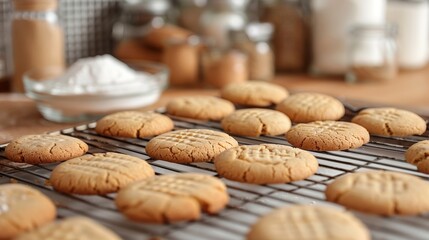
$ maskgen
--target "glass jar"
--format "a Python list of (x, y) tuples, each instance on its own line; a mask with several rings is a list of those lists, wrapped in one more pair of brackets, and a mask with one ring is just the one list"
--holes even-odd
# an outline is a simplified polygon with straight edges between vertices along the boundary
[(343, 75), (347, 72), (348, 58), (348, 53), (349, 35), (351, 28), (357, 25), (383, 25), (386, 21), (385, 12), (386, 4), (386, 0), (310, 0), (311, 6), (312, 50), (311, 56), (312, 58), (311, 70), (313, 74), (320, 75)]
[(14, 11), (11, 28), (12, 32), (12, 46), (13, 68), (14, 72), (11, 86), (13, 91), (23, 92), (24, 88), (22, 78), (25, 72), (41, 68), (48, 67), (65, 68), (64, 35), (56, 13), (57, 1), (53, 0), (36, 1), (30, 0), (14, 0)]
[(211, 39), (212, 42), (218, 46), (224, 47), (229, 44), (229, 32), (232, 31), (243, 30), (247, 23), (247, 18), (245, 13), (248, 2), (248, 0), (217, 0), (215, 1), (208, 1), (207, 7), (203, 12), (200, 19), (200, 31), (201, 36), (205, 39)]
[(298, 72), (306, 70), (308, 65), (309, 47), (309, 28), (308, 24), (309, 10), (308, 1), (290, 0), (278, 0), (269, 2), (265, 1), (265, 8), (263, 13), (262, 20), (273, 24), (274, 28), (274, 34), (272, 40), (272, 44), (275, 54), (275, 70), (284, 71)]
[(112, 34), (115, 41), (125, 40), (127, 39), (145, 36), (153, 27), (158, 27), (163, 25), (167, 20), (167, 13), (171, 6), (170, 0), (126, 0), (121, 2), (121, 13), (119, 19), (113, 26)]
[(185, 40), (179, 39), (169, 39), (167, 42), (163, 52), (163, 56), (162, 60), (169, 68), (170, 74), (170, 79), (169, 83), (174, 86), (187, 86), (196, 84), (198, 82), (199, 64), (199, 59), (200, 41), (197, 36), (191, 36)]
[(200, 18), (205, 6), (207, 5), (207, 0), (178, 0), (179, 12), (179, 14), (177, 20), (177, 24), (182, 27), (191, 31), (198, 34), (200, 30), (199, 28)]
[(398, 64), (400, 68), (409, 69), (415, 69), (424, 67), (428, 61), (429, 45), (429, 1), (425, 0), (389, 0), (387, 6), (387, 20), (391, 23), (396, 24), (398, 28)]
[(243, 31), (230, 31), (228, 34), (228, 44), (224, 46), (219, 46), (213, 41), (206, 41), (207, 46), (202, 53), (202, 66), (203, 80), (206, 85), (217, 88), (221, 88), (231, 83), (244, 82), (248, 80), (248, 55), (239, 47), (245, 34)]
[(388, 26), (382, 25), (384, 26), (356, 26), (351, 32), (351, 38), (352, 40), (349, 51), (349, 61), (348, 72), (345, 79), (349, 82), (371, 81), (376, 82), (385, 81), (393, 79), (397, 74), (396, 44), (395, 40), (396, 32), (395, 28), (390, 25)]
[(264, 80), (262, 81), (272, 80), (274, 73), (274, 59), (273, 52), (269, 43), (271, 36), (273, 32), (273, 26), (268, 23), (250, 23), (246, 28), (246, 38), (243, 38), (243, 41), (235, 44), (248, 55), (248, 68), (249, 80)]

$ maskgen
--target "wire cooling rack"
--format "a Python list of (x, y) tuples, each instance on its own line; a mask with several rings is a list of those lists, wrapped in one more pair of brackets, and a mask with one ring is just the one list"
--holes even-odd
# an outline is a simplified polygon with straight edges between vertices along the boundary
[[(319, 168), (316, 174), (304, 180), (286, 184), (264, 185), (255, 185), (240, 183), (223, 179), (228, 188), (231, 199), (226, 208), (217, 215), (210, 215), (204, 214), (200, 220), (196, 221), (165, 225), (157, 225), (131, 222), (121, 215), (116, 209), (114, 203), (115, 194), (110, 194), (103, 196), (83, 196), (58, 193), (45, 183), (56, 164), (34, 165), (35, 166), (11, 164), (4, 156), (4, 146), (0, 146), (0, 183), (6, 183), (12, 180), (27, 184), (37, 188), (54, 200), (58, 208), (58, 218), (75, 215), (84, 215), (94, 219), (113, 230), (125, 239), (136, 240), (158, 237), (169, 239), (222, 239), (226, 240), (244, 239), (251, 225), (261, 216), (271, 211), (275, 208), (293, 204), (328, 205), (335, 208), (342, 208), (341, 206), (325, 201), (324, 192), (327, 185), (334, 179), (347, 173), (371, 170), (388, 170), (408, 173), (429, 180), (429, 175), (417, 172), (415, 167), (403, 161), (404, 152), (410, 145), (421, 140), (428, 139), (429, 133), (427, 132), (420, 136), (398, 138), (371, 136), (371, 141), (358, 149), (343, 151), (321, 152), (312, 152), (317, 158), (319, 162)], [(145, 147), (150, 139), (133, 139), (117, 138), (100, 136), (94, 131), (95, 123), (59, 131), (51, 134), (62, 134), (75, 137), (84, 140), (90, 147), (89, 153), (112, 151), (136, 156), (148, 161), (157, 174), (166, 174), (186, 172), (194, 172), (217, 176), (213, 163), (176, 164), (164, 161), (151, 159), (145, 152)], [(427, 239), (429, 235), (429, 214), (410, 217), (383, 217), (352, 212), (367, 225), (370, 230), (373, 239)], [(200, 128), (205, 129), (221, 130), (219, 123), (215, 122), (204, 122), (195, 120), (179, 118), (173, 118), (175, 125), (175, 130)], [(241, 145), (269, 143), (289, 145), (282, 135), (277, 137), (234, 137)], [(347, 112), (343, 120), (349, 120), (358, 110), (347, 106)]]

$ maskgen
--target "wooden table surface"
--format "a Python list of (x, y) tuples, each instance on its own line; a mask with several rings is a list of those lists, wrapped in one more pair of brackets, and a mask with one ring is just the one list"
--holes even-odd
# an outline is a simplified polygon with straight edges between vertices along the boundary
[[(283, 75), (277, 76), (273, 82), (284, 86), (292, 92), (310, 91), (330, 94), (356, 106), (395, 106), (411, 110), (424, 115), (429, 115), (429, 67), (421, 70), (401, 73), (397, 78), (389, 82), (377, 83), (365, 83), (351, 84), (345, 83), (343, 79), (339, 78), (315, 78), (304, 75)], [(69, 127), (79, 125), (79, 123), (74, 123), (62, 124), (50, 122), (42, 118), (38, 111), (34, 102), (26, 97), (22, 94), (4, 93), (0, 93), (0, 144), (5, 143), (13, 139), (22, 135), (39, 133), (58, 130)], [(218, 91), (213, 89), (193, 88), (195, 89), (169, 89), (164, 92), (159, 101), (154, 104), (143, 109), (154, 109), (165, 105), (170, 99), (178, 96), (193, 95), (218, 95)]]

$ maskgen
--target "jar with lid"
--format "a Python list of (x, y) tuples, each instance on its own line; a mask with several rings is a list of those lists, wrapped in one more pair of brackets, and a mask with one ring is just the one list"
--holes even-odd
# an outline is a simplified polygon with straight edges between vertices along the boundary
[(224, 46), (228, 44), (229, 40), (229, 32), (232, 31), (243, 30), (247, 23), (247, 19), (245, 11), (248, 4), (248, 0), (218, 0), (214, 1), (208, 1), (207, 6), (203, 12), (200, 19), (200, 31), (201, 36), (205, 39), (212, 39), (216, 45), (220, 46)]
[(236, 47), (245, 33), (242, 31), (230, 31), (228, 35), (230, 40), (224, 46), (219, 46), (216, 41), (211, 41), (206, 39), (206, 47), (202, 53), (202, 68), (203, 80), (206, 85), (217, 88), (221, 88), (231, 83), (244, 82), (248, 80), (248, 63), (247, 65), (248, 57), (241, 49)]
[(392, 80), (397, 74), (396, 41), (395, 42), (396, 30), (392, 25), (370, 26), (360, 25), (362, 26), (356, 26), (351, 32), (351, 37), (352, 41), (350, 45), (349, 54), (349, 61), (348, 72), (345, 79), (350, 82), (359, 82), (363, 81), (368, 82), (378, 82)]
[(396, 24), (398, 28), (398, 36), (397, 40), (398, 48), (398, 64), (400, 68), (407, 69), (417, 69), (425, 66), (428, 60), (429, 46), (429, 1), (425, 0), (389, 0), (387, 6), (387, 19), (389, 23)]
[(250, 23), (246, 28), (246, 37), (235, 45), (242, 50), (247, 54), (248, 58), (248, 68), (249, 80), (264, 80), (262, 81), (272, 80), (274, 73), (274, 61), (273, 52), (269, 43), (273, 30), (273, 26), (269, 23)]
[(265, 6), (262, 16), (262, 20), (273, 24), (274, 28), (272, 43), (275, 54), (275, 68), (279, 71), (301, 72), (307, 69), (308, 64), (309, 50), (309, 27), (308, 23), (309, 15), (309, 10), (308, 1), (292, 0), (276, 0), (272, 1), (264, 1)]
[(171, 7), (171, 4), (169, 0), (126, 0), (121, 2), (121, 13), (118, 21), (114, 24), (112, 32), (113, 38), (117, 41), (140, 37), (144, 36), (154, 27), (158, 27), (163, 25), (168, 19), (168, 12)]
[(196, 36), (191, 36), (186, 39), (181, 39), (173, 38), (167, 40), (166, 45), (163, 52), (162, 62), (169, 67), (170, 74), (170, 84), (174, 86), (187, 86), (194, 85), (198, 82), (199, 66), (199, 53), (201, 48), (200, 39)]
[(194, 33), (198, 34), (200, 30), (200, 21), (199, 21), (204, 8), (207, 4), (208, 0), (179, 0), (177, 1), (178, 5), (178, 11), (177, 24), (182, 27), (191, 31)]
[(58, 19), (58, 15), (56, 14), (57, 4), (57, 0), (14, 0), (14, 11), (11, 28), (12, 32), (12, 46), (13, 68), (12, 90), (22, 92), (24, 89), (22, 78), (23, 74), (30, 70), (38, 69), (48, 67), (65, 68), (64, 35)]
[(350, 43), (349, 34), (352, 27), (358, 25), (381, 25), (385, 24), (386, 20), (385, 12), (386, 8), (386, 0), (310, 0), (311, 18), (312, 51), (311, 55), (312, 59), (311, 68), (312, 73), (318, 75), (343, 75), (346, 73), (348, 64), (348, 44)]

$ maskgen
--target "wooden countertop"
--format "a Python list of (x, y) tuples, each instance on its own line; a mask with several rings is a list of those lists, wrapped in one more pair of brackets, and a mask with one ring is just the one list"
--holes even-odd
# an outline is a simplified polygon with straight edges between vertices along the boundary
[[(417, 71), (403, 72), (395, 79), (389, 82), (377, 83), (363, 83), (351, 84), (345, 83), (343, 79), (339, 78), (316, 78), (303, 75), (280, 75), (275, 78), (273, 82), (284, 86), (292, 92), (311, 91), (329, 94), (337, 97), (355, 106), (395, 106), (411, 110), (423, 115), (429, 115), (429, 67)], [(78, 125), (80, 123), (64, 124), (53, 123), (43, 119), (38, 112), (34, 102), (26, 97), (22, 94), (0, 93), (0, 144), (5, 143), (16, 137), (27, 134), (32, 134), (58, 130)], [(144, 109), (154, 109), (165, 105), (170, 99), (178, 96), (191, 95), (217, 95), (219, 91), (211, 89), (203, 89), (196, 88), (192, 89), (169, 89), (164, 92), (159, 101), (151, 106)]]

